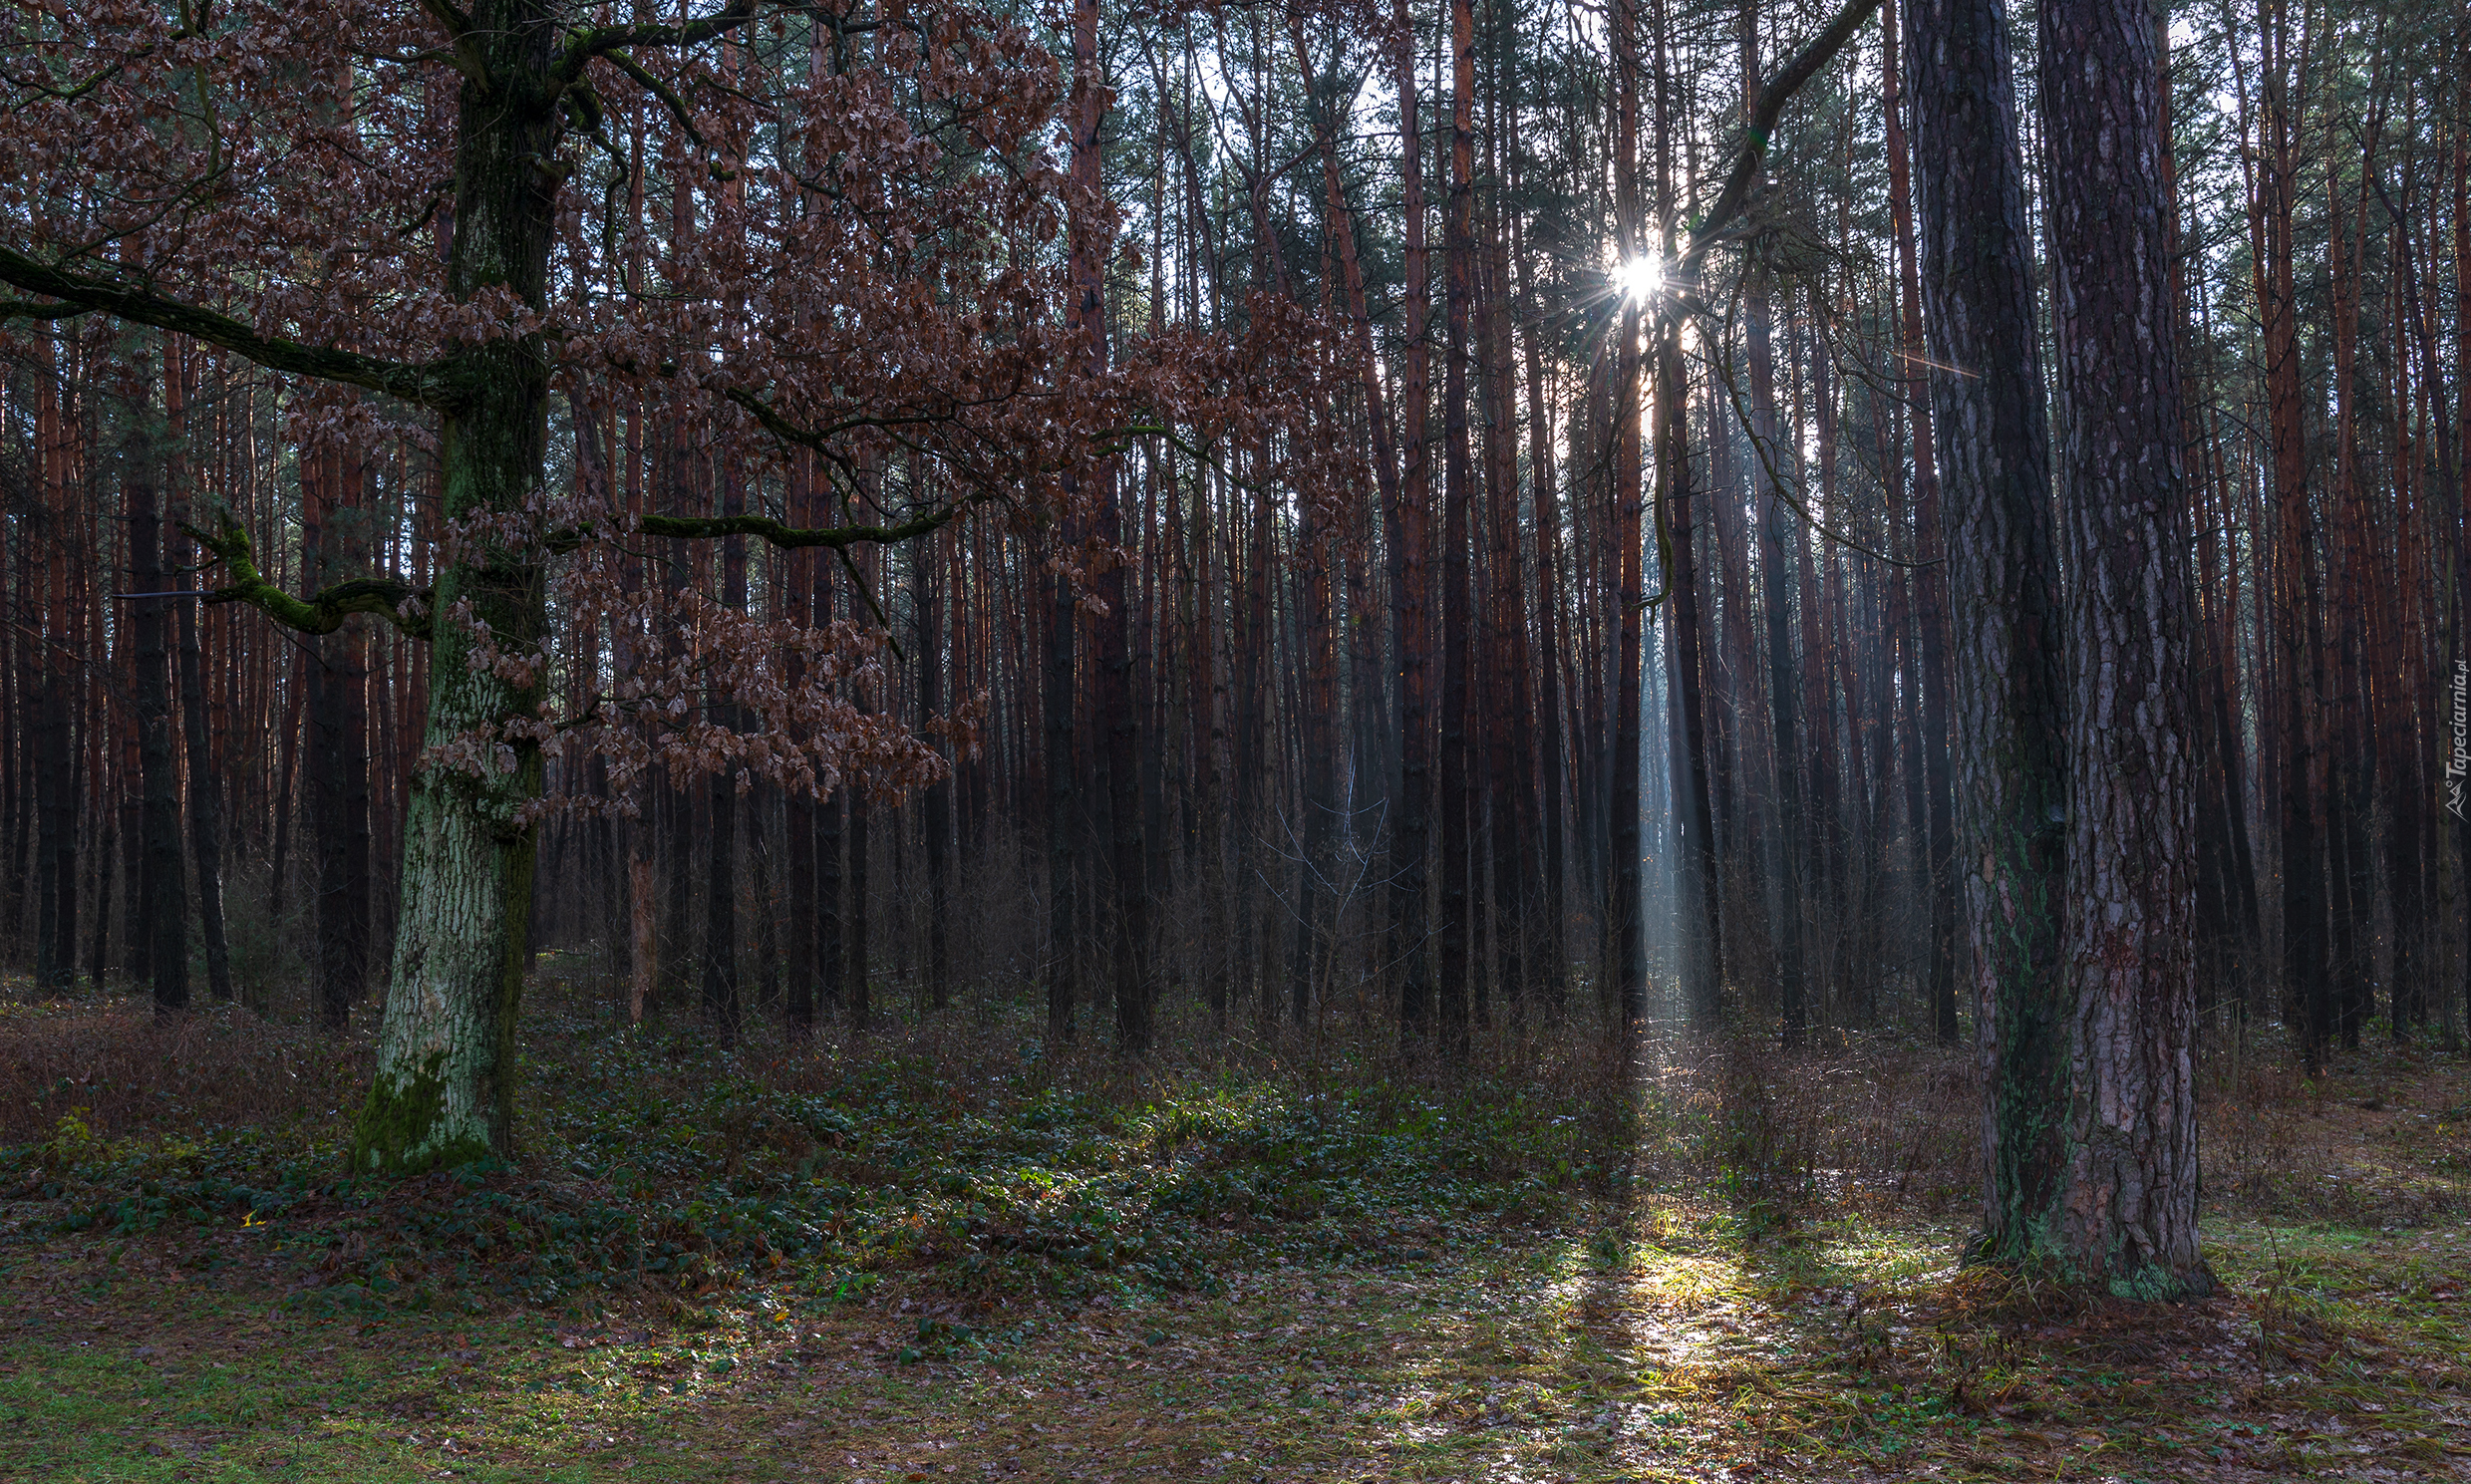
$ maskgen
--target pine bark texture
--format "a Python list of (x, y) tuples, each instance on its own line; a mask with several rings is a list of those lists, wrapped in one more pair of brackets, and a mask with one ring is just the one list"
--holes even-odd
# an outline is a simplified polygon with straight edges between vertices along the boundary
[(2069, 798), (2064, 941), (2069, 1068), (2065, 1192), (2050, 1236), (2074, 1273), (2140, 1299), (2203, 1295), (2213, 1288), (2197, 1246), (2198, 1145), (2194, 1079), (2194, 900), (2196, 829), (2189, 622), (2187, 489), (2181, 462), (2182, 426), (2155, 17), (2144, 0), (2041, 0), (2042, 104), (2052, 157), (2080, 167), (2051, 169), (2048, 224), (2060, 417), (2055, 459), (2067, 566)]
[(2066, 1027), (2060, 1019), (2060, 916), (2065, 837), (2064, 687), (2048, 476), (2048, 441), (2034, 316), (2023, 174), (2014, 116), (2014, 83), (2000, 0), (1920, 0), (1910, 6), (1905, 81), (1912, 104), (1920, 269), (1933, 373), (1933, 430), (1947, 507), (1959, 867), (1964, 876), (1977, 1022), (1977, 1056), (1986, 1090), (1984, 1256), (2026, 1260), (2047, 1244), (2063, 1166), (2062, 1119), (2069, 1104)]

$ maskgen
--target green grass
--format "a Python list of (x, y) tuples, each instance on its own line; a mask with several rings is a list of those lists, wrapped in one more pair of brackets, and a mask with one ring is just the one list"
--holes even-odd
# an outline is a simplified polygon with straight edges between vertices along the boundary
[[(1749, 1468), (1819, 1479), (1939, 1464), (1949, 1477), (2193, 1478), (2228, 1459), (2270, 1477), (2449, 1477), (2471, 1412), (2459, 1305), (2414, 1282), (2459, 1269), (2471, 1246), (2459, 1228), (2379, 1242), (2366, 1232), (2226, 1226), (2211, 1249), (2234, 1295), (2192, 1310), (2073, 1310), (1952, 1268), (1953, 1230), (1860, 1215), (1815, 1220), (1777, 1249), (1739, 1247), (1727, 1213), (1655, 1203), (1662, 1238), (1637, 1237), (1608, 1265), (1600, 1231), (1525, 1231), (1471, 1218), (1431, 1233), (1437, 1257), (1396, 1270), (1296, 1262), (1234, 1273), (1219, 1293), (1138, 1293), (1088, 1304), (1025, 1304), (957, 1325), (909, 1278), (815, 1318), (801, 1315), (791, 1284), (754, 1285), (665, 1315), (648, 1302), (576, 1323), (536, 1313), (311, 1317), (259, 1286), (129, 1271), (96, 1246), (11, 1255), (5, 1274), (16, 1307), (43, 1313), (0, 1341), (0, 1475), (29, 1479), (565, 1479), (934, 1478), (1012, 1463), (1019, 1476), (1684, 1479)], [(1643, 1227), (1642, 1213), (1596, 1205), (1593, 1220)]]
[(46, 1136), (0, 1154), (0, 1480), (1455, 1479), (1460, 1480), (2454, 1478), (2471, 1465), (2471, 1370), (2461, 1275), (2471, 1270), (2456, 1124), (2416, 1114), (2465, 1101), (2459, 1062), (2365, 1059), (2335, 1085), (2255, 1106), (2276, 1123), (2259, 1159), (2358, 1186), (2317, 1219), (2287, 1178), (2207, 1217), (2207, 1245), (2226, 1292), (2199, 1306), (2094, 1302), (1956, 1264), (1965, 1213), (1894, 1192), (1952, 1177), (1818, 1173), (1845, 1161), (1792, 1133), (1855, 1120), (1781, 1073), (1755, 1084), (1670, 1073), (1645, 1090), (1637, 1165), (1608, 1156), (1609, 1115), (1564, 1066), (1492, 1071), (1449, 1084), (1370, 1058), (1126, 1070), (1093, 1053), (1055, 1061), (1006, 1037), (801, 1051), (550, 1014), (533, 1024), (522, 1167), (379, 1187), (339, 1179), (341, 1114), (219, 1130), (50, 1112)]

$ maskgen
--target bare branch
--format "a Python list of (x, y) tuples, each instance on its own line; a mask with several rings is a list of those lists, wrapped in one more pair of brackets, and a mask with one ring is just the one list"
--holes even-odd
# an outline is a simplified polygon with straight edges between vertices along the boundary
[(316, 347), (265, 336), (235, 318), (105, 279), (72, 273), (0, 246), (0, 282), (77, 307), (77, 312), (100, 310), (129, 321), (180, 334), (226, 349), (268, 369), (377, 391), (433, 408), (448, 409), (462, 402), (461, 389), (434, 364), (407, 364), (328, 347)]
[(1914, 570), (1940, 564), (1941, 558), (1910, 560), (1890, 555), (1833, 528), (1811, 508), (1805, 494), (1791, 487), (1776, 461), (1770, 441), (1760, 436), (1728, 363), (1709, 359), (1716, 378), (1724, 385), (1734, 412), (1766, 475), (1774, 498), (1793, 512), (1802, 522), (1829, 542), (1894, 567)]
[(637, 526), (641, 534), (692, 539), (707, 539), (731, 536), (756, 536), (782, 550), (818, 547), (841, 549), (864, 543), (892, 544), (926, 535), (953, 521), (977, 497), (944, 505), (891, 525), (855, 525), (815, 528), (792, 527), (771, 517), (759, 515), (700, 517), (645, 515)]
[(451, 40), (456, 69), (484, 90), (493, 90), (493, 83), (486, 66), (485, 57), (473, 35), (471, 18), (449, 0), (420, 0), (421, 9), (441, 26)]
[(1693, 232), (1687, 248), (1667, 279), (1691, 282), (1706, 252), (1727, 233), (1750, 198), (1781, 111), (1796, 93), (1836, 56), (1877, 10), (1881, 0), (1849, 0), (1844, 9), (1762, 89), (1746, 134), (1713, 206)]
[(699, 148), (707, 148), (707, 143), (695, 126), (691, 114), (677, 94), (663, 82), (622, 51), (607, 53), (606, 58), (664, 105), (690, 140)]
[(659, 24), (603, 26), (580, 32), (569, 41), (554, 70), (554, 81), (561, 87), (577, 79), (593, 58), (606, 56), (617, 61), (627, 49), (640, 46), (681, 48), (694, 46), (730, 32), (756, 19), (758, 0), (732, 0), (712, 16), (678, 26)]

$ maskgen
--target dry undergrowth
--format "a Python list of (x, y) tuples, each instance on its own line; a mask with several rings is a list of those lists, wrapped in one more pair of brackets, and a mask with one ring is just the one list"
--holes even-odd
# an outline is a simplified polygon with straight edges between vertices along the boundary
[(192, 1134), (211, 1127), (250, 1127), (278, 1134), (357, 1105), (366, 1085), (372, 1049), (366, 1036), (334, 1037), (230, 1007), (174, 1017), (157, 1017), (146, 1001), (132, 997), (28, 1004), (11, 994), (0, 1005), (0, 1145), (31, 1143), (54, 1135), (60, 1120), (73, 1114), (99, 1137)]
[[(1380, 1214), (1355, 1258), (1278, 1244), (1306, 1211), (1267, 1206), (1230, 1225), (1216, 1292), (1107, 1287), (1094, 1302), (976, 1295), (906, 1268), (857, 1301), (821, 1300), (788, 1269), (616, 1293), (589, 1310), (342, 1314), (318, 1307), (301, 1264), (239, 1232), (182, 1225), (120, 1240), (62, 1237), (0, 1246), (0, 1479), (271, 1478), (1080, 1479), (1908, 1479), (2262, 1480), (2455, 1478), (2471, 1467), (2471, 1379), (2460, 1276), (2469, 1268), (2464, 1063), (2373, 1046), (2314, 1086), (2260, 1055), (2207, 1058), (2208, 1240), (2225, 1292), (2200, 1305), (2104, 1301), (1955, 1264), (1975, 1178), (1972, 1093), (1961, 1055), (1866, 1038), (1834, 1038), (1794, 1056), (1659, 1035), (1643, 1064), (1635, 1178), (1609, 1195), (1567, 1189), (1542, 1209)], [(88, 1006), (0, 1018), (0, 1076), (44, 1109), (8, 1108), (10, 1139), (45, 1133), (65, 1079), (100, 1139), (146, 1139), (198, 1116), (310, 1128), (348, 1102), (360, 1049), (279, 1028), (181, 1026)], [(864, 1055), (944, 1067), (932, 1085), (965, 1088), (1021, 1070), (1001, 1028), (960, 1025), (876, 1037)], [(1126, 1067), (1082, 1049), (1045, 1068), (1115, 1109), (1173, 1108), (1184, 1069)], [(1339, 1037), (1238, 1045), (1245, 1074), (1325, 1087), (1361, 1069)], [(853, 1074), (855, 1048), (803, 1059), (753, 1040), (738, 1055), (763, 1086), (818, 1092)], [(1503, 1034), (1481, 1053), (1560, 1082), (1611, 1075), (1600, 1056)], [(1124, 1158), (1173, 1150), (1166, 1111)], [(151, 1056), (170, 1095), (143, 1091)]]

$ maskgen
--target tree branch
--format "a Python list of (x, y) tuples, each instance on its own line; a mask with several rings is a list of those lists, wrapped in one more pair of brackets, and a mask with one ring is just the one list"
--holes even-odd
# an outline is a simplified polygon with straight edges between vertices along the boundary
[(456, 69), (484, 91), (494, 91), (494, 83), (488, 72), (484, 54), (474, 39), (470, 16), (448, 0), (420, 0), (420, 8), (440, 25), (450, 39)]
[(60, 319), (71, 318), (90, 312), (89, 306), (57, 302), (45, 302), (23, 299), (0, 299), (0, 322), (16, 319)]
[(611, 52), (605, 57), (665, 106), (690, 140), (699, 148), (707, 148), (707, 143), (697, 129), (690, 113), (682, 99), (664, 83), (633, 59), (622, 52)]
[(637, 530), (646, 535), (696, 539), (707, 539), (738, 535), (759, 537), (783, 550), (816, 547), (839, 549), (862, 543), (892, 544), (926, 535), (954, 520), (974, 499), (962, 499), (890, 525), (855, 525), (815, 528), (792, 527), (766, 515), (743, 515), (711, 517), (648, 515), (642, 517)]
[(576, 79), (594, 57), (611, 56), (636, 46), (689, 47), (728, 33), (756, 19), (758, 0), (731, 0), (712, 16), (680, 26), (658, 24), (601, 26), (574, 34), (554, 68), (554, 80), (560, 88)]
[(1880, 0), (1849, 0), (1844, 9), (1762, 89), (1746, 134), (1714, 204), (1693, 232), (1688, 247), (1667, 275), (1668, 281), (1692, 281), (1705, 253), (1724, 235), (1748, 202), (1781, 111), (1797, 91), (1836, 56), (1879, 7)]
[[(226, 349), (271, 370), (360, 387), (437, 409), (450, 409), (462, 401), (459, 388), (433, 364), (407, 364), (328, 347), (316, 347), (265, 336), (235, 318), (104, 279), (75, 274), (0, 246), (0, 281), (75, 307), (74, 312), (104, 311), (128, 321), (177, 333)], [(65, 307), (46, 316), (58, 317), (73, 311)]]
[(362, 578), (331, 586), (303, 601), (265, 580), (254, 565), (252, 548), (244, 530), (226, 516), (214, 531), (184, 525), (188, 534), (223, 563), (233, 582), (204, 596), (204, 603), (242, 603), (260, 610), (281, 625), (310, 634), (332, 634), (351, 614), (364, 613), (382, 617), (410, 637), (427, 640), (432, 634), (432, 591), (389, 578)]
[[(749, 413), (779, 442), (830, 456), (833, 441), (842, 435), (865, 427), (893, 434), (896, 429), (954, 423), (961, 412), (1000, 404), (1011, 399), (1012, 394), (967, 402), (947, 402), (941, 410), (889, 414), (853, 415), (819, 429), (806, 428), (781, 416), (756, 395), (741, 388), (725, 388), (722, 395)], [(663, 366), (661, 375), (672, 375), (673, 367)]]
[(1881, 551), (1831, 527), (1811, 508), (1805, 493), (1792, 490), (1774, 457), (1770, 441), (1760, 436), (1728, 362), (1709, 358), (1711, 370), (1728, 392), (1728, 399), (1771, 486), (1771, 494), (1826, 540), (1893, 567), (1916, 570), (1939, 564), (1942, 559), (1907, 560)]

